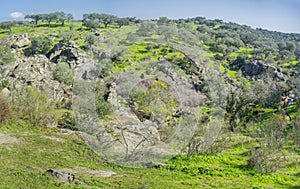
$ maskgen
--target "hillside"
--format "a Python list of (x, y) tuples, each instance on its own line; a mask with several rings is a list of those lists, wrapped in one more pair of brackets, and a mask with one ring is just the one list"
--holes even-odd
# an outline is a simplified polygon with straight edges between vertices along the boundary
[[(5, 181), (0, 183), (1, 188), (186, 188), (300, 188), (299, 175), (300, 143), (299, 80), (300, 34), (288, 34), (260, 29), (254, 29), (247, 26), (199, 17), (195, 18), (174, 20), (163, 18), (156, 20), (138, 20), (134, 18), (115, 18), (108, 14), (84, 14), (82, 22), (76, 21), (60, 23), (39, 21), (35, 23), (23, 22), (10, 23), (10, 27), (0, 27), (0, 105), (0, 134), (1, 168), (0, 177)], [(56, 180), (57, 175), (51, 176), (49, 169), (67, 174)], [(68, 181), (69, 173), (75, 174), (78, 182)], [(104, 17), (115, 21), (106, 23)], [(5, 26), (9, 23), (1, 23)]]

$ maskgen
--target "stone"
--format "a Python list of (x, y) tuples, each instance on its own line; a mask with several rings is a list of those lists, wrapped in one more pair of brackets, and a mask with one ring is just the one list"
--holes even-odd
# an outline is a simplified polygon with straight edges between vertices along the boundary
[(47, 55), (50, 60), (55, 63), (62, 62), (67, 62), (69, 63), (74, 62), (77, 64), (80, 62), (81, 58), (85, 57), (85, 52), (81, 49), (78, 46), (75, 42), (71, 41), (72, 42), (64, 43), (65, 42), (60, 42), (54, 46), (54, 47)]
[(31, 42), (28, 38), (28, 34), (26, 33), (24, 34), (13, 34), (8, 36), (3, 39), (4, 40), (5, 40), (7, 44), (9, 44), (12, 48), (17, 49), (24, 48), (28, 47), (31, 43)]
[(70, 98), (72, 94), (72, 90), (67, 89), (71, 87), (64, 86), (57, 81), (53, 79), (53, 75), (52, 71), (55, 65), (47, 59), (47, 57), (43, 55), (36, 55), (29, 57), (21, 58), (10, 64), (4, 65), (0, 71), (0, 74), (7, 80), (9, 84), (8, 88), (11, 88), (19, 90), (25, 86), (30, 85), (37, 87), (40, 91), (44, 91), (47, 95), (49, 99), (54, 99), (60, 101), (66, 100)]
[(287, 81), (288, 79), (287, 73), (285, 73), (279, 68), (271, 64), (266, 63), (260, 60), (257, 60), (251, 59), (249, 63), (244, 64), (239, 68), (242, 72), (243, 75), (251, 80), (257, 80), (262, 78), (266, 73), (270, 73), (270, 76), (276, 81)]
[(70, 183), (74, 183), (78, 185), (87, 185), (87, 183), (81, 181), (76, 178), (75, 174), (69, 173), (66, 174), (64, 173), (59, 172), (55, 170), (49, 169), (49, 170), (45, 171), (49, 174), (54, 178), (59, 181), (62, 182)]
[(3, 97), (8, 97), (10, 93), (9, 89), (5, 87), (5, 88), (2, 89), (0, 93), (0, 95), (5, 96)]

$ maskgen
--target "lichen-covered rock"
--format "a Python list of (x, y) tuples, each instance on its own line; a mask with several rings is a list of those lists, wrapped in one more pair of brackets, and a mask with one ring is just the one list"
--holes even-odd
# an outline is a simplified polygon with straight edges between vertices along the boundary
[(17, 49), (24, 48), (28, 47), (31, 43), (31, 42), (28, 37), (28, 34), (26, 33), (24, 34), (13, 34), (3, 38), (2, 40), (6, 41), (6, 43), (10, 45), (12, 48)]
[(80, 59), (84, 57), (85, 57), (85, 52), (81, 49), (78, 46), (74, 41), (70, 41), (72, 42), (65, 43), (61, 42), (55, 45), (53, 49), (48, 53), (48, 56), (51, 61), (52, 62), (56, 63), (61, 62), (65, 62), (78, 64)]
[(71, 97), (70, 91), (67, 86), (64, 85), (53, 79), (53, 75), (52, 70), (55, 65), (49, 61), (47, 57), (43, 55), (35, 55), (31, 57), (18, 59), (14, 62), (10, 64), (4, 65), (0, 70), (1, 75), (7, 80), (9, 84), (8, 88), (15, 89), (21, 89), (25, 86), (30, 85), (37, 87), (39, 90), (44, 91), (47, 95), (49, 99), (62, 100)]
[(263, 77), (268, 73), (275, 81), (284, 81), (288, 80), (288, 76), (283, 73), (281, 69), (278, 68), (271, 64), (269, 64), (259, 60), (250, 60), (250, 62), (245, 64), (241, 65), (240, 69), (245, 77), (246, 77), (253, 80), (261, 79)]

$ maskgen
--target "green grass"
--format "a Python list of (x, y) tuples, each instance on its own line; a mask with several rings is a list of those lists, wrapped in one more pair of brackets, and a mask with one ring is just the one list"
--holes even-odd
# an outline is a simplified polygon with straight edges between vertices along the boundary
[[(223, 151), (211, 154), (206, 154), (189, 157), (182, 155), (174, 157), (166, 162), (171, 165), (170, 167), (145, 169), (147, 168), (135, 168), (123, 167), (107, 163), (102, 163), (101, 158), (92, 150), (88, 147), (78, 134), (65, 135), (59, 134), (57, 129), (41, 128), (26, 126), (26, 123), (21, 123), (17, 125), (1, 125), (0, 131), (18, 139), (18, 143), (4, 144), (0, 145), (1, 160), (0, 169), (0, 188), (84, 188), (65, 183), (60, 183), (44, 172), (48, 169), (53, 169), (60, 170), (66, 168), (70, 170), (111, 170), (117, 173), (117, 175), (107, 178), (98, 177), (89, 175), (88, 172), (83, 171), (77, 174), (78, 179), (82, 180), (88, 183), (90, 187), (95, 188), (176, 188), (252, 188), (256, 187), (261, 188), (296, 188), (300, 185), (298, 176), (299, 172), (296, 165), (290, 166), (286, 169), (272, 174), (257, 174), (251, 167), (247, 166), (247, 161), (250, 153), (249, 148), (255, 144), (251, 139), (235, 138), (227, 141)], [(62, 141), (52, 140), (44, 136), (54, 137)]]
[[(0, 125), (0, 132), (16, 138), (19, 142), (6, 144), (0, 144), (0, 188), (87, 188), (65, 183), (60, 183), (44, 172), (48, 169), (67, 169), (76, 171), (81, 170), (112, 170), (118, 174), (108, 178), (104, 178), (90, 175), (87, 171), (82, 171), (76, 174), (79, 179), (88, 183), (91, 188), (163, 188), (176, 188), (180, 189), (185, 188), (287, 188), (291, 189), (300, 188), (299, 177), (299, 160), (290, 164), (286, 164), (282, 170), (269, 174), (258, 174), (253, 168), (248, 166), (247, 162), (251, 155), (251, 149), (259, 144), (259, 139), (239, 135), (227, 136), (222, 136), (208, 153), (190, 157), (183, 155), (176, 156), (166, 162), (172, 166), (154, 169), (124, 167), (103, 162), (101, 157), (86, 144), (77, 132), (69, 135), (59, 134), (59, 129), (42, 128), (34, 127), (25, 122)], [(111, 39), (117, 44), (124, 43), (127, 51), (122, 60), (114, 62), (115, 73), (127, 69), (139, 69), (135, 72), (141, 75), (153, 63), (159, 64), (158, 58), (163, 55), (168, 60), (178, 65), (186, 62), (186, 57), (181, 53), (164, 44), (154, 43), (158, 36), (151, 36), (144, 39), (139, 38), (135, 41), (126, 41), (128, 33), (133, 33), (137, 30), (137, 26), (125, 26), (120, 29), (115, 27), (101, 28), (102, 33)], [(46, 34), (69, 30), (68, 22), (64, 27), (57, 27), (54, 23), (49, 27), (42, 23), (35, 27), (26, 26), (13, 28), (11, 33), (28, 33), (30, 37), (41, 33)], [(72, 23), (77, 36), (84, 36), (91, 32), (86, 30), (76, 31), (81, 27), (81, 21)], [(235, 58), (242, 53), (246, 53), (250, 59), (253, 48), (240, 48), (239, 51), (231, 54)], [(262, 111), (261, 116), (268, 118), (273, 115), (275, 109), (265, 109), (257, 107), (257, 110)], [(215, 54), (206, 45), (203, 56), (212, 58)], [(239, 72), (228, 70), (228, 76), (235, 79), (239, 79)], [(291, 152), (291, 145), (286, 149), (288, 154), (299, 158), (299, 152)], [(287, 109), (294, 119), (295, 104)], [(209, 114), (213, 107), (204, 107), (203, 112)], [(84, 43), (83, 39), (76, 39), (79, 46), (83, 47)], [(0, 30), (0, 37), (7, 35), (8, 31)], [(223, 73), (226, 68), (220, 63), (220, 68)], [(183, 65), (182, 70), (194, 69)], [(294, 59), (289, 65), (298, 65)], [(247, 85), (253, 85), (248, 80)], [(60, 38), (54, 39), (57, 43)], [(174, 107), (175, 104), (168, 104)]]
[(235, 79), (239, 78), (238, 77), (238, 72), (233, 70), (229, 70), (228, 73), (228, 77)]
[(298, 65), (299, 61), (297, 60), (292, 60), (292, 61), (284, 63), (283, 66), (286, 67), (296, 67)]
[(240, 50), (236, 52), (232, 52), (230, 55), (230, 57), (235, 58), (235, 59), (241, 54), (246, 54), (248, 58), (253, 58), (252, 51), (253, 53), (253, 48), (240, 47), (239, 49)]

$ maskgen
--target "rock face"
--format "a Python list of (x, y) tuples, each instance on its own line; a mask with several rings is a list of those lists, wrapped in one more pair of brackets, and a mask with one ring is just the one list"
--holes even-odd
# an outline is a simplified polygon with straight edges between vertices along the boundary
[(22, 34), (16, 35), (18, 34), (12, 34), (14, 35), (9, 35), (5, 40), (10, 44), (12, 48), (17, 49), (24, 48), (28, 47), (31, 43), (31, 42), (28, 38), (28, 34)]
[(7, 79), (11, 89), (21, 89), (27, 85), (31, 85), (35, 86), (39, 89), (46, 92), (49, 98), (61, 100), (65, 98), (71, 94), (66, 94), (67, 91), (69, 91), (66, 86), (61, 85), (59, 82), (53, 79), (52, 72), (54, 64), (49, 61), (46, 56), (42, 55), (34, 55), (36, 56), (26, 58), (18, 59), (16, 62), (2, 66), (1, 75)]
[(48, 56), (51, 62), (57, 63), (60, 62), (65, 62), (72, 63), (74, 68), (76, 66), (73, 64), (78, 64), (81, 58), (85, 57), (85, 52), (79, 48), (77, 44), (75, 42), (71, 41), (72, 42), (66, 43), (61, 42), (55, 45), (53, 49), (49, 52)]
[(250, 79), (255, 80), (260, 79), (267, 73), (276, 81), (284, 81), (288, 80), (288, 76), (283, 73), (281, 69), (276, 67), (271, 64), (266, 63), (259, 60), (250, 60), (250, 62), (242, 65), (240, 68), (244, 76)]

